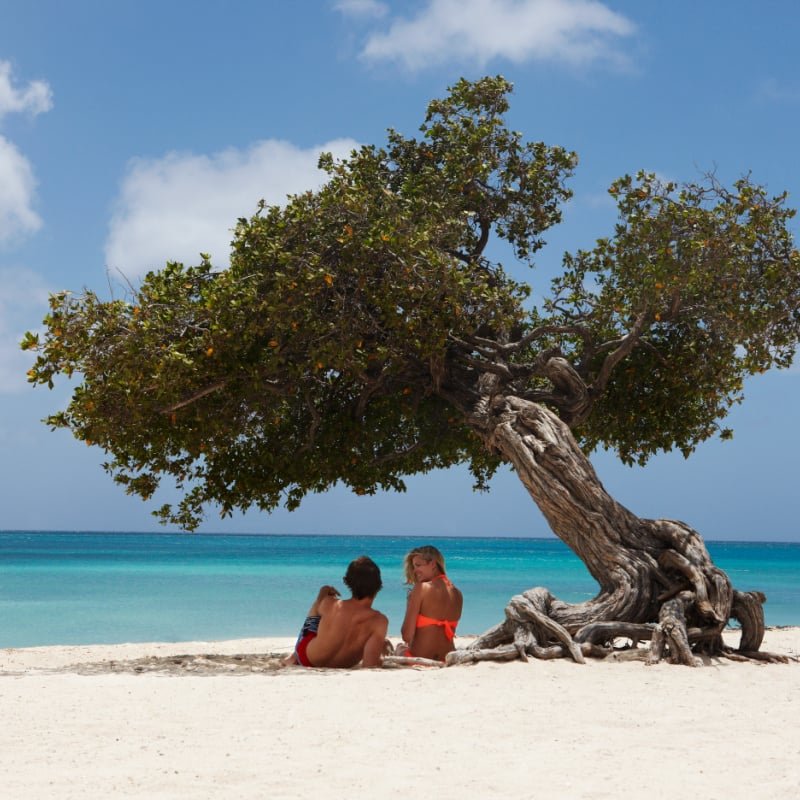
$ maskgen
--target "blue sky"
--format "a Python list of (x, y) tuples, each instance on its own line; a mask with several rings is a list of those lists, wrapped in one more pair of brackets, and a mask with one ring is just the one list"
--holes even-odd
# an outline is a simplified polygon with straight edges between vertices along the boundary
[[(580, 155), (572, 202), (529, 278), (537, 291), (558, 268), (563, 251), (585, 247), (612, 230), (615, 210), (605, 191), (616, 176), (643, 168), (675, 180), (693, 179), (712, 168), (727, 182), (746, 172), (800, 205), (800, 164), (795, 153), (800, 120), (800, 77), (796, 46), (800, 7), (794, 0), (754, 3), (692, 2), (649, 3), (582, 0), (309, 0), (302, 2), (103, 0), (0, 1), (0, 529), (161, 530), (144, 503), (125, 496), (100, 469), (103, 454), (41, 424), (41, 418), (64, 403), (70, 388), (32, 389), (24, 379), (30, 358), (16, 348), (23, 331), (39, 326), (49, 291), (90, 287), (104, 293), (110, 279), (135, 278), (170, 259), (196, 262), (198, 252), (210, 252), (215, 264), (224, 265), (235, 218), (252, 214), (260, 197), (279, 204), (286, 194), (317, 186), (316, 158), (321, 148), (344, 154), (357, 143), (382, 142), (389, 125), (411, 136), (422, 120), (426, 104), (459, 78), (501, 73), (515, 83), (510, 123), (529, 138), (572, 148)], [(606, 489), (640, 516), (682, 518), (710, 539), (800, 540), (796, 455), (800, 447), (796, 412), (800, 403), (800, 364), (790, 370), (765, 374), (746, 385), (746, 401), (728, 420), (736, 432), (733, 442), (706, 442), (690, 460), (668, 453), (642, 469), (622, 467), (610, 453), (592, 457)], [(409, 480), (408, 494), (361, 498), (339, 489), (307, 500), (299, 511), (221, 519), (211, 515), (202, 530), (238, 532), (546, 536), (547, 525), (513, 474), (501, 473), (489, 495), (473, 495), (468, 474), (452, 470)]]

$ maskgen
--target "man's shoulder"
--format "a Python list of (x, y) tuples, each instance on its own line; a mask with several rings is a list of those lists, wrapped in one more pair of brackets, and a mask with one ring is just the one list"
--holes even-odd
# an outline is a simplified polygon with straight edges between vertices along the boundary
[(388, 617), (384, 614), (376, 609), (371, 609), (371, 621), (377, 626), (388, 627)]
[(389, 619), (386, 615), (381, 613), (377, 608), (366, 609), (366, 614), (361, 619), (365, 622), (372, 628), (377, 628), (389, 625)]
[(322, 614), (328, 613), (339, 606), (342, 602), (339, 598), (332, 596), (328, 596), (319, 601), (318, 606), (319, 609)]

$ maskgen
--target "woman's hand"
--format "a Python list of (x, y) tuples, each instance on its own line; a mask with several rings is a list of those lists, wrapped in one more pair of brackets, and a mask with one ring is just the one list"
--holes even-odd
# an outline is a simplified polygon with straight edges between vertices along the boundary
[(404, 657), (408, 655), (410, 651), (409, 645), (406, 642), (402, 641), (394, 648), (394, 655)]

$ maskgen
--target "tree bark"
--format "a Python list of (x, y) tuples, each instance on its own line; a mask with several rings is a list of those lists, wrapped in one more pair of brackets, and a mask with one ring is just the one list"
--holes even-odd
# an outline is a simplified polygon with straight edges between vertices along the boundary
[(548, 658), (568, 656), (580, 664), (586, 655), (604, 656), (616, 651), (615, 640), (624, 640), (626, 647), (636, 647), (639, 641), (651, 641), (649, 664), (664, 659), (696, 667), (702, 655), (725, 655), (731, 652), (723, 643), (721, 633), (731, 617), (740, 621), (742, 632), (738, 657), (755, 657), (764, 635), (763, 594), (736, 592), (726, 574), (715, 566), (700, 535), (686, 524), (678, 521), (640, 519), (608, 494), (565, 423), (545, 407), (513, 396), (485, 396), (470, 420), (487, 445), (512, 464), (524, 486), (543, 513), (554, 533), (578, 555), (600, 587), (596, 598), (574, 605), (559, 600), (540, 587), (511, 598), (504, 621), (477, 639), (468, 652), (448, 658), (448, 663), (492, 658)]

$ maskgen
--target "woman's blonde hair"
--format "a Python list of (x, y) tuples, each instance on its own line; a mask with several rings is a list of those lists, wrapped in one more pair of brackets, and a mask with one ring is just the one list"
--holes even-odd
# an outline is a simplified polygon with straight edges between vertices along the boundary
[(404, 558), (403, 567), (406, 584), (414, 584), (414, 575), (413, 560), (415, 556), (419, 556), (429, 562), (435, 561), (439, 569), (441, 574), (445, 574), (445, 560), (442, 554), (436, 547), (429, 545), (425, 545), (412, 549)]

